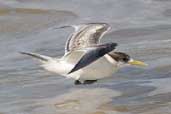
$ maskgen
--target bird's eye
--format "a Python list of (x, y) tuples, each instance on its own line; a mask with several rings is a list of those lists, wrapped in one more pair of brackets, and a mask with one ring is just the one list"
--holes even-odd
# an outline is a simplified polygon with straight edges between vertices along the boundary
[(124, 63), (125, 62), (128, 62), (130, 60), (127, 58), (123, 58)]

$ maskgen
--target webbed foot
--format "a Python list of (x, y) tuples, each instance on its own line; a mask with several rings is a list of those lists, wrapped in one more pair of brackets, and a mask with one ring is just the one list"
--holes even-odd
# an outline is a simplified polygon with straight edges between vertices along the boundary
[(82, 85), (88, 84), (92, 84), (98, 81), (96, 80), (85, 80), (84, 82), (78, 81), (80, 80), (75, 80), (74, 84), (77, 85), (79, 85), (84, 84)]
[(85, 84), (92, 84), (98, 81), (96, 80), (86, 80), (82, 83)]
[(77, 85), (83, 84), (78, 80), (75, 80), (74, 84)]

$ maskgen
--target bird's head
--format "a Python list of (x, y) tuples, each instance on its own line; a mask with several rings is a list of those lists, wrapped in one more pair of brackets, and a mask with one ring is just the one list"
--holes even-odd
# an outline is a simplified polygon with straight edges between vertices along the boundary
[(147, 66), (147, 64), (141, 61), (137, 60), (135, 60), (128, 55), (128, 54), (121, 52), (110, 52), (108, 55), (114, 59), (119, 67), (125, 66), (128, 65), (143, 66)]

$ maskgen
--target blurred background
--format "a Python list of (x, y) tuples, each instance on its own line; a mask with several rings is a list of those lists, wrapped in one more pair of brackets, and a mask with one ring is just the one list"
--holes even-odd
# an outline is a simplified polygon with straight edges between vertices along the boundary
[[(0, 0), (0, 86), (0, 114), (171, 114), (171, 6), (171, 0), (90, 0), (92, 1), (84, 0)], [(64, 46), (67, 39), (73, 30), (69, 28), (55, 30), (53, 28), (65, 25), (84, 23), (88, 22), (104, 22), (108, 23), (112, 26), (112, 30), (103, 37), (103, 42), (117, 42), (119, 45), (117, 50), (128, 53), (133, 58), (144, 61), (150, 65), (146, 68), (132, 67), (127, 67), (114, 74), (112, 78), (107, 80), (103, 80), (91, 85), (84, 85), (74, 86), (74, 80), (65, 78), (55, 74), (45, 71), (40, 67), (38, 62), (26, 56), (20, 55), (18, 51), (25, 51), (34, 52), (55, 57), (61, 57), (64, 53)]]

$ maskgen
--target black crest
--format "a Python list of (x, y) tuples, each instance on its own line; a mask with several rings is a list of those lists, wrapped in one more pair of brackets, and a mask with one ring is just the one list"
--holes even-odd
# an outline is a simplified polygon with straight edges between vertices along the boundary
[(130, 59), (130, 56), (128, 54), (121, 52), (110, 52), (109, 55), (110, 56), (115, 60), (118, 62), (120, 61), (123, 62), (127, 63)]

